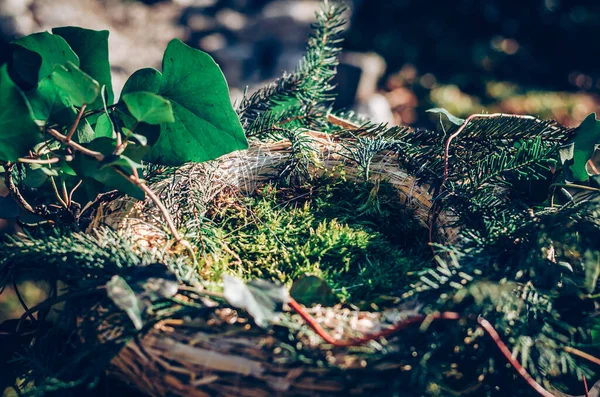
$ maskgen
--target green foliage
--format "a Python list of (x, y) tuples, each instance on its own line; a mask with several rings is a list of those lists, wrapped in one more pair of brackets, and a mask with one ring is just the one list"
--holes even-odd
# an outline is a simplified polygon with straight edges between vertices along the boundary
[[(323, 127), (323, 116), (327, 114), (334, 99), (332, 80), (335, 75), (338, 62), (337, 57), (341, 50), (342, 35), (346, 21), (343, 15), (347, 7), (340, 2), (326, 2), (316, 14), (316, 21), (312, 26), (312, 31), (306, 49), (306, 54), (302, 59), (294, 73), (286, 74), (275, 82), (244, 98), (239, 105), (237, 110), (243, 125), (249, 130), (256, 130), (250, 125), (263, 119), (265, 114), (279, 115), (286, 119), (290, 118), (284, 114), (295, 113), (297, 117), (293, 116), (296, 120), (295, 127)], [(261, 134), (248, 134), (255, 135), (260, 139), (268, 135), (272, 130), (274, 123), (261, 130)]]
[[(240, 122), (231, 105), (226, 82), (219, 68), (209, 55), (189, 47), (177, 40), (170, 42), (165, 52), (162, 74), (154, 69), (142, 69), (131, 76), (118, 103), (114, 104), (108, 56), (108, 32), (71, 27), (65, 27), (24, 37), (13, 42), (8, 64), (1, 69), (0, 92), (1, 113), (0, 128), (0, 162), (17, 162), (18, 172), (23, 172), (28, 187), (34, 189), (26, 199), (35, 200), (31, 206), (38, 215), (47, 213), (42, 207), (57, 203), (76, 220), (79, 216), (78, 209), (99, 193), (114, 189), (143, 200), (143, 160), (162, 164), (178, 164), (211, 160), (232, 151), (246, 148), (247, 144)], [(84, 189), (76, 193), (81, 181)]]
[[(80, 61), (79, 68), (96, 81), (101, 86), (105, 87), (106, 95), (105, 99), (108, 103), (112, 103), (114, 99), (110, 69), (108, 43), (109, 32), (105, 30), (101, 31), (97, 31), (74, 27), (53, 28), (52, 33), (63, 38), (77, 55)], [(92, 108), (102, 108), (102, 99), (99, 98), (93, 103), (88, 102)]]
[(294, 282), (290, 289), (290, 294), (295, 300), (304, 305), (308, 306), (316, 304), (320, 304), (326, 306), (332, 306), (337, 303), (337, 299), (334, 293), (327, 283), (321, 278), (312, 275), (308, 275), (298, 278)]
[(168, 165), (179, 165), (189, 161), (200, 162), (214, 159), (233, 150), (245, 149), (247, 145), (244, 133), (238, 118), (231, 106), (226, 82), (220, 69), (209, 55), (189, 47), (178, 40), (174, 40), (169, 43), (163, 58), (163, 73), (159, 94), (171, 102), (176, 123), (161, 124), (161, 135), (149, 155), (149, 160)]
[(141, 91), (123, 95), (123, 102), (126, 104), (129, 111), (139, 122), (145, 122), (149, 124), (157, 124), (170, 123), (175, 122), (171, 105), (167, 100), (160, 96), (149, 92)]
[[(408, 228), (416, 223), (406, 211), (386, 213), (391, 202), (384, 187), (377, 195), (381, 203), (378, 211), (369, 211), (373, 206), (366, 203), (372, 193), (369, 187), (340, 181), (336, 183), (329, 179), (319, 181), (309, 197), (304, 190), (284, 189), (279, 190), (274, 186), (267, 186), (259, 196), (242, 200), (240, 204), (225, 208), (212, 219), (218, 228), (213, 231), (215, 238), (228, 246), (226, 250), (215, 249), (217, 254), (206, 259), (210, 272), (206, 277), (211, 280), (219, 280), (226, 269), (244, 279), (260, 278), (275, 279), (289, 286), (295, 281), (307, 275), (322, 277), (341, 298), (363, 299), (369, 296), (394, 293), (407, 286), (411, 279), (405, 274), (409, 271), (421, 268), (427, 260), (426, 256), (412, 251), (419, 242), (418, 236), (405, 234), (403, 227)], [(241, 261), (233, 268), (231, 252)]]
[(41, 140), (41, 135), (37, 126), (31, 116), (31, 109), (23, 95), (18, 88), (12, 81), (8, 74), (6, 65), (0, 68), (0, 103), (7, 105), (0, 107), (0, 159), (7, 161), (14, 161), (26, 154), (28, 150)]
[[(492, 324), (514, 357), (537, 382), (580, 395), (582, 377), (598, 377), (598, 371), (567, 350), (575, 347), (598, 357), (599, 258), (600, 224), (597, 189), (584, 183), (582, 171), (595, 149), (595, 117), (590, 115), (577, 131), (530, 116), (475, 115), (464, 121), (441, 109), (435, 110), (451, 119), (449, 130), (431, 131), (376, 125), (349, 114), (343, 116), (356, 125), (344, 128), (330, 121), (331, 87), (343, 18), (339, 5), (327, 2), (318, 19), (307, 53), (296, 72), (244, 99), (237, 110), (252, 140), (290, 140), (290, 160), (281, 167), (279, 180), (248, 197), (226, 196), (197, 218), (201, 194), (181, 185), (181, 197), (168, 188), (166, 204), (180, 215), (179, 224), (200, 250), (198, 267), (160, 252), (138, 248), (126, 237), (101, 229), (98, 236), (58, 231), (0, 243), (0, 286), (10, 284), (18, 272), (30, 272), (39, 277), (64, 280), (72, 291), (104, 290), (109, 279), (124, 280), (133, 293), (125, 296), (135, 303), (142, 296), (151, 277), (133, 274), (137, 266), (161, 261), (183, 281), (217, 289), (224, 285), (229, 303), (246, 309), (260, 325), (267, 325), (286, 299), (285, 288), (267, 281), (277, 281), (292, 287), (292, 296), (306, 303), (333, 303), (330, 288), (337, 300), (370, 308), (380, 302), (393, 302), (398, 318), (415, 313), (425, 315), (453, 310), (463, 318), (452, 325), (426, 322), (420, 327), (408, 327), (391, 343), (373, 344), (401, 363), (412, 383), (402, 383), (396, 392), (414, 395), (466, 394), (465, 384), (482, 395), (531, 395), (530, 390), (507, 365), (496, 344), (474, 320), (484, 318)], [(10, 174), (23, 185), (40, 186), (61, 177), (70, 188), (73, 174), (86, 179), (86, 188), (94, 193), (111, 188), (126, 190), (126, 179), (134, 176), (149, 149), (168, 153), (168, 164), (178, 164), (191, 154), (210, 158), (222, 149), (194, 149), (192, 154), (168, 141), (176, 136), (184, 147), (190, 141), (180, 136), (185, 125), (197, 128), (190, 139), (214, 133), (204, 127), (213, 114), (200, 112), (200, 98), (187, 111), (181, 99), (209, 83), (195, 80), (196, 65), (206, 66), (206, 75), (214, 77), (221, 92), (225, 86), (211, 59), (175, 41), (170, 44), (164, 59), (164, 75), (153, 69), (141, 69), (129, 79), (119, 104), (90, 109), (84, 116), (101, 115), (89, 124), (96, 133), (91, 142), (80, 141), (86, 148), (98, 151), (103, 159), (76, 156), (70, 160), (63, 144), (52, 140), (48, 149), (36, 146), (42, 158), (59, 155), (59, 164), (14, 167)], [(53, 84), (56, 67), (78, 66), (53, 51), (63, 42), (45, 34), (38, 39), (49, 45), (44, 51), (34, 44), (16, 45), (10, 62), (32, 61), (17, 74), (10, 64), (5, 70), (20, 86), (35, 77), (27, 98), (38, 96), (41, 106), (31, 106), (47, 119), (56, 120), (61, 110), (71, 119), (78, 111), (71, 93)], [(429, 220), (430, 234), (398, 198), (398, 192), (384, 181), (374, 181), (370, 175), (371, 161), (384, 150), (398, 154), (398, 165), (431, 187), (434, 203)], [(87, 383), (109, 363), (106, 356), (80, 377), (83, 356), (95, 359), (99, 346), (86, 347), (78, 354), (60, 352), (47, 355), (62, 362), (43, 367), (33, 353), (18, 368), (42, 390)], [(317, 157), (309, 130), (318, 129), (346, 141), (341, 154), (365, 179), (359, 183), (345, 182), (343, 169), (335, 170), (335, 178), (309, 178)], [(206, 298), (190, 294), (183, 303), (161, 294), (131, 317), (144, 326), (162, 318), (204, 316)], [(87, 300), (70, 299), (64, 315), (90, 328), (78, 328), (78, 340), (97, 340), (100, 321)], [(118, 309), (132, 307), (113, 300), (107, 311), (119, 344), (136, 333), (130, 319)], [(240, 126), (228, 115), (221, 121), (235, 147), (246, 143), (237, 138)], [(182, 169), (152, 165), (152, 180), (168, 179)], [(157, 103), (161, 120), (165, 119), (167, 101), (171, 106), (174, 121), (157, 127), (150, 124)], [(442, 245), (434, 243), (440, 226), (456, 235)], [(55, 337), (33, 343), (40, 348), (57, 345)], [(573, 164), (560, 148), (573, 143)], [(437, 267), (432, 268), (429, 242), (433, 245)], [(296, 322), (287, 330), (292, 341), (298, 328)], [(215, 287), (224, 274), (238, 276)], [(121, 152), (116, 137), (128, 143)], [(225, 99), (218, 97), (214, 106), (224, 106)], [(71, 323), (61, 322), (68, 331), (76, 328)], [(69, 126), (65, 122), (58, 127), (65, 134)], [(155, 278), (172, 281), (168, 273)], [(570, 185), (570, 173), (580, 176)], [(44, 70), (42, 82), (36, 66)], [(136, 197), (144, 192), (126, 191)], [(285, 328), (283, 321), (273, 335)], [(177, 87), (178, 77), (187, 84)], [(269, 280), (246, 282), (256, 277)]]

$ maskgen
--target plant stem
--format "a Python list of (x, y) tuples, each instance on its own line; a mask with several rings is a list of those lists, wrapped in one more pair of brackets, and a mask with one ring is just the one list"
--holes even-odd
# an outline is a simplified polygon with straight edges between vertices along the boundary
[(134, 175), (128, 175), (120, 169), (114, 166), (112, 168), (119, 174), (144, 191), (144, 192), (152, 201), (158, 208), (163, 216), (173, 236), (177, 242), (181, 242), (183, 239), (180, 235), (167, 209), (162, 202), (158, 196), (147, 186), (143, 180), (139, 178)]
[(15, 165), (9, 162), (5, 164), (4, 179), (5, 183), (11, 195), (24, 210), (32, 213), (37, 214), (37, 213), (34, 209), (25, 199), (20, 193), (17, 187), (14, 183), (12, 176), (12, 170)]
[[(193, 250), (190, 244), (181, 237), (168, 211), (157, 195), (146, 185), (144, 181), (135, 175), (128, 175), (119, 168), (113, 165), (111, 168), (144, 191), (145, 193), (159, 209), (169, 228), (176, 242), (181, 244), (192, 254)], [(69, 146), (75, 150), (85, 155), (92, 157), (101, 163), (105, 157), (102, 153), (90, 150), (75, 142), (69, 139), (58, 131), (54, 129), (49, 129), (48, 133), (59, 141)]]
[[(338, 347), (346, 347), (357, 346), (372, 340), (390, 336), (406, 328), (412, 324), (431, 322), (435, 320), (447, 320), (456, 321), (464, 318), (459, 313), (453, 312), (440, 312), (427, 315), (417, 315), (406, 319), (389, 328), (377, 333), (366, 335), (360, 338), (356, 338), (347, 340), (339, 340), (334, 338), (325, 331), (316, 321), (300, 304), (290, 297), (288, 303), (307, 323), (316, 333), (328, 343)], [(533, 379), (533, 378), (520, 363), (516, 360), (491, 323), (480, 316), (477, 321), (482, 328), (488, 333), (501, 352), (518, 373), (530, 386), (543, 397), (554, 397), (554, 395), (547, 390)], [(571, 348), (564, 348), (566, 349), (577, 350)], [(579, 353), (587, 354), (579, 351)]]
[(567, 346), (563, 348), (563, 350), (569, 353), (577, 356), (587, 360), (595, 364), (600, 365), (600, 359), (587, 353), (580, 350), (572, 347)]
[(44, 159), (39, 159), (23, 158), (19, 158), (17, 161), (21, 163), (34, 164), (46, 165), (58, 163), (60, 159), (56, 157), (52, 157), (54, 158)]
[(51, 128), (47, 130), (50, 135), (59, 141), (69, 146), (75, 150), (81, 153), (94, 158), (100, 162), (104, 160), (104, 156), (99, 152), (93, 151), (84, 147), (81, 145), (71, 140), (67, 139), (67, 137), (56, 130)]
[(79, 111), (75, 120), (68, 133), (67, 137), (66, 137), (68, 141), (70, 141), (81, 119), (86, 107), (86, 104), (83, 104)]

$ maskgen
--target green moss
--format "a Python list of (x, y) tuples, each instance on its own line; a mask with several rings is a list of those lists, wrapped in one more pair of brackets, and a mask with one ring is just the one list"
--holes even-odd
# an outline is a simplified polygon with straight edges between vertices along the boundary
[(276, 279), (288, 285), (301, 276), (309, 274), (323, 278), (342, 299), (353, 301), (398, 293), (405, 288), (412, 279), (407, 273), (427, 266), (429, 262), (425, 231), (399, 201), (396, 192), (387, 184), (357, 184), (325, 178), (299, 188), (280, 188), (269, 183), (254, 196), (239, 198), (215, 211), (212, 216), (215, 225), (214, 238), (222, 243), (222, 248), (205, 257), (206, 279), (218, 281), (224, 271), (246, 279), (255, 278)]

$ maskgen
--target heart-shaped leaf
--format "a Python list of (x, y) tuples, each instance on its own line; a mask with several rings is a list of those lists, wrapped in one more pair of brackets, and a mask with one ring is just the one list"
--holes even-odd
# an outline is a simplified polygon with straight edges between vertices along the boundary
[(105, 137), (112, 138), (116, 138), (113, 128), (113, 125), (108, 115), (105, 113), (101, 115), (97, 119), (94, 129), (94, 133), (96, 138)]
[(11, 55), (8, 64), (8, 70), (9, 74), (15, 83), (23, 90), (31, 90), (37, 86), (39, 73), (42, 63), (42, 59), (41, 55), (37, 53), (19, 45), (13, 44), (10, 47)]
[[(68, 44), (62, 37), (45, 32), (41, 32), (23, 37), (13, 42), (13, 44), (21, 46), (29, 50), (37, 53), (41, 56), (42, 60), (38, 75), (38, 81), (53, 73), (55, 65), (64, 65), (69, 61), (79, 67), (79, 59)], [(31, 67), (25, 63), (14, 66), (28, 68)], [(26, 62), (27, 58), (22, 61)]]
[[(61, 27), (52, 29), (53, 33), (63, 38), (79, 58), (80, 63), (79, 68), (88, 75), (97, 81), (100, 85), (105, 87), (106, 96), (106, 100), (112, 104), (114, 100), (109, 60), (108, 43), (109, 32), (106, 30), (98, 31), (75, 27)], [(101, 98), (97, 98), (94, 102), (87, 102), (90, 109), (100, 109), (104, 106)]]
[[(36, 89), (26, 93), (27, 98), (32, 108), (35, 119), (45, 123), (55, 123), (59, 125), (70, 126), (75, 122), (77, 115), (77, 111), (74, 107), (70, 99), (70, 95), (56, 85), (54, 73), (41, 80), (38, 84)], [(86, 143), (91, 141), (94, 137), (94, 133), (86, 119), (80, 121), (73, 139), (80, 143)]]
[(123, 95), (123, 100), (131, 114), (138, 121), (150, 124), (155, 124), (172, 123), (174, 120), (172, 107), (170, 102), (159, 95), (145, 91), (140, 91)]
[(0, 105), (0, 160), (5, 161), (15, 161), (20, 157), (26, 155), (33, 146), (42, 140), (40, 129), (34, 121), (32, 115), (32, 111), (23, 94), (10, 77), (7, 70), (7, 66), (3, 64), (0, 68)]
[(106, 291), (108, 296), (118, 308), (124, 311), (128, 316), (137, 330), (142, 330), (144, 323), (144, 317), (147, 307), (144, 301), (137, 297), (135, 293), (124, 278), (115, 274), (106, 284)]
[(175, 122), (161, 125), (161, 133), (149, 156), (150, 161), (168, 165), (179, 165), (189, 161), (200, 162), (211, 160), (233, 151), (247, 148), (247, 142), (239, 119), (231, 104), (227, 84), (219, 67), (209, 55), (199, 50), (194, 49), (176, 39), (169, 42), (163, 58), (163, 76), (159, 94), (170, 101), (173, 109)]

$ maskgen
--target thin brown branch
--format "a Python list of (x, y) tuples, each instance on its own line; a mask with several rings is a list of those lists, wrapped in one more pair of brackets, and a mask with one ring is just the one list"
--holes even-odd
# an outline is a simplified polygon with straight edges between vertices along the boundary
[(74, 141), (67, 139), (67, 136), (63, 135), (58, 131), (51, 128), (47, 130), (50, 135), (62, 143), (66, 144), (75, 150), (86, 155), (94, 158), (100, 162), (104, 160), (104, 156), (99, 152), (93, 151), (88, 149)]
[(328, 343), (337, 347), (344, 347), (357, 346), (373, 340), (390, 336), (406, 328), (410, 325), (418, 323), (422, 323), (427, 320), (432, 321), (441, 319), (444, 320), (460, 320), (461, 316), (457, 313), (451, 312), (436, 313), (429, 315), (416, 315), (400, 322), (392, 327), (377, 333), (366, 335), (362, 337), (345, 340), (336, 339), (326, 332), (306, 310), (296, 301), (290, 297), (288, 303), (319, 336)]
[(7, 187), (12, 197), (16, 200), (20, 207), (26, 211), (36, 214), (38, 214), (36, 210), (31, 206), (21, 194), (17, 186), (16, 186), (12, 177), (12, 170), (15, 165), (9, 162), (5, 164), (4, 169), (4, 180)]
[(19, 158), (17, 161), (21, 163), (34, 164), (46, 165), (58, 163), (61, 160), (55, 156), (54, 158), (44, 159), (23, 158)]
[(579, 357), (598, 365), (600, 365), (600, 359), (587, 353), (575, 348), (567, 346), (563, 348), (563, 350), (571, 354)]
[(73, 188), (69, 194), (68, 198), (70, 204), (72, 201), (72, 197), (74, 193), (81, 185), (83, 181), (82, 178)]
[[(355, 338), (347, 340), (342, 340), (336, 339), (326, 332), (306, 310), (296, 301), (290, 297), (288, 303), (307, 323), (319, 336), (328, 343), (338, 347), (344, 347), (357, 346), (372, 340), (390, 336), (406, 328), (410, 325), (420, 323), (420, 324), (427, 323), (437, 320), (448, 320), (457, 321), (463, 318), (459, 313), (453, 312), (440, 312), (427, 315), (417, 315), (402, 321), (390, 328), (374, 334), (366, 335), (360, 338)], [(537, 392), (544, 397), (555, 397), (551, 393), (533, 379), (533, 378), (512, 355), (510, 351), (497, 332), (491, 323), (480, 316), (477, 320), (481, 327), (485, 330), (495, 343), (501, 352), (524, 380)]]
[(167, 209), (162, 202), (158, 196), (148, 187), (142, 179), (138, 178), (134, 175), (128, 175), (120, 169), (114, 166), (112, 168), (118, 173), (122, 176), (127, 179), (134, 184), (144, 191), (144, 192), (152, 201), (158, 208), (166, 222), (173, 236), (178, 243), (183, 240), (178, 231)]
[(532, 388), (542, 396), (545, 397), (553, 397), (555, 396), (533, 379), (533, 378), (518, 361), (513, 357), (511, 352), (504, 342), (502, 340), (498, 333), (490, 322), (485, 319), (480, 317), (477, 321), (493, 340), (501, 352), (519, 374), (529, 385)]
[(77, 116), (66, 137), (66, 138), (69, 142), (72, 138), (82, 117), (86, 107), (86, 104), (83, 104), (78, 113)]

